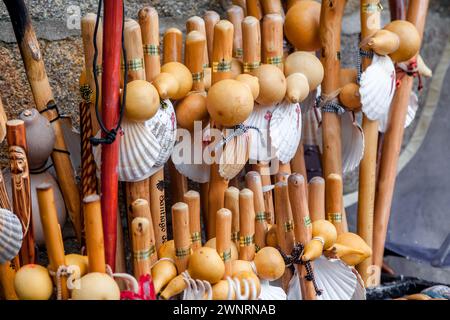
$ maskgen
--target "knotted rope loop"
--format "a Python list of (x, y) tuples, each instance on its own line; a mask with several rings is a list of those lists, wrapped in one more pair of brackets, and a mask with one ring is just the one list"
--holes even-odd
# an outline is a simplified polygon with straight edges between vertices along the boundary
[(232, 130), (234, 131), (228, 136), (227, 137), (223, 137), (223, 139), (216, 147), (216, 152), (224, 146), (234, 138), (242, 135), (248, 132), (248, 130), (256, 130), (260, 135), (261, 133), (260, 129), (255, 126), (250, 126), (242, 124), (237, 124), (239, 125), (234, 126)]
[(322, 294), (322, 290), (318, 288), (318, 286), (314, 276), (313, 267), (312, 269), (311, 261), (304, 261), (300, 258), (303, 256), (304, 248), (303, 244), (299, 243), (297, 243), (294, 247), (291, 255), (292, 257), (292, 262), (293, 264), (302, 265), (305, 267), (306, 271), (305, 279), (308, 281), (312, 281), (316, 295), (319, 296)]
[(48, 271), (50, 275), (51, 276), (56, 278), (56, 288), (57, 300), (62, 300), (62, 277), (66, 277), (70, 276), (74, 274), (74, 271), (70, 272), (69, 270), (69, 266), (64, 265), (60, 265), (62, 266), (59, 266), (56, 272), (49, 270)]
[(417, 58), (413, 58), (407, 62), (397, 63), (396, 66), (397, 81), (396, 83), (397, 89), (400, 85), (402, 80), (405, 76), (416, 77), (417, 77), (419, 82), (418, 85), (418, 91), (421, 91), (423, 88), (423, 83), (421, 74), (419, 72), (418, 67)]

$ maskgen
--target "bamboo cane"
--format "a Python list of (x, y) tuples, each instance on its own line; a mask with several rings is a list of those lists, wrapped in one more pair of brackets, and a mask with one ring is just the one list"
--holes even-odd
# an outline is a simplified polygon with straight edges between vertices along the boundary
[[(405, 120), (411, 91), (413, 86), (414, 78), (409, 76), (405, 76), (397, 89), (393, 99), (390, 111), (387, 129), (385, 134), (379, 168), (377, 187), (377, 191), (375, 200), (374, 221), (373, 246), (373, 262), (377, 267), (381, 268), (383, 261), (384, 248), (392, 201), (397, 171), (397, 166), (403, 138)], [(423, 36), (429, 2), (428, 0), (411, 0), (407, 12), (407, 20), (415, 25), (421, 37)], [(380, 273), (378, 273), (376, 284), (378, 285)]]
[[(294, 225), (290, 202), (289, 204), (288, 186), (286, 182), (279, 182), (275, 184), (274, 192), (275, 196), (275, 203), (276, 229), (277, 238), (280, 249), (285, 255), (291, 255), (294, 245)], [(293, 274), (291, 268), (286, 268), (281, 280), (282, 287), (286, 292), (289, 285), (290, 280)]]
[(256, 252), (266, 246), (266, 235), (268, 228), (266, 218), (266, 214), (264, 202), (264, 198), (262, 188), (262, 184), (261, 177), (259, 173), (255, 171), (251, 171), (246, 174), (245, 178), (247, 187), (249, 189), (253, 192), (254, 203), (255, 217), (255, 246)]
[[(334, 100), (340, 86), (340, 55), (341, 29), (342, 17), (344, 12), (345, 0), (336, 0), (332, 1), (322, 1), (320, 21), (320, 35), (322, 47), (322, 63), (324, 67), (324, 77), (321, 85), (322, 91), (322, 97), (326, 100)], [(331, 112), (322, 112), (323, 160), (324, 176), (327, 177), (333, 173), (342, 175), (341, 142), (341, 130), (340, 117), (337, 113)], [(332, 198), (327, 194), (332, 191), (335, 196), (338, 192), (330, 188), (326, 188), (326, 208), (333, 205), (327, 202)], [(343, 213), (343, 207), (337, 211)]]
[[(197, 31), (201, 33), (205, 39), (204, 41), (203, 48), (202, 53), (203, 51), (202, 57), (203, 55), (202, 64), (202, 71), (204, 67), (206, 69), (209, 65), (209, 60), (206, 39), (206, 27), (205, 22), (201, 17), (197, 16), (193, 16), (186, 21), (186, 33), (188, 34), (192, 31)], [(202, 77), (202, 81), (203, 83), (203, 79)], [(195, 91), (194, 88), (193, 91)], [(185, 58), (186, 60), (186, 55)]]
[(105, 250), (104, 237), (103, 233), (102, 218), (100, 199), (99, 195), (91, 195), (83, 198), (83, 210), (85, 217), (86, 244), (88, 259), (89, 271), (90, 273), (95, 272), (106, 273)]
[(196, 191), (191, 190), (184, 194), (184, 198), (183, 201), (188, 205), (189, 213), (189, 223), (191, 242), (191, 247), (193, 251), (201, 247), (202, 246), (201, 235), (200, 212), (200, 194)]
[[(141, 236), (145, 236), (145, 247), (147, 251), (146, 254), (146, 261), (148, 258), (149, 264), (154, 264), (158, 260), (156, 248), (155, 243), (156, 243), (153, 223), (149, 205), (148, 201), (144, 199), (137, 199), (131, 203), (131, 209), (133, 214), (132, 227), (132, 232), (135, 232), (136, 230), (133, 226), (133, 222), (138, 218), (144, 218), (148, 220), (148, 222), (144, 222), (142, 227), (145, 232), (142, 233)], [(137, 220), (140, 221), (135, 223), (138, 225), (143, 221), (141, 220)], [(138, 249), (142, 251), (142, 248)]]
[[(357, 232), (367, 244), (368, 246), (372, 247), (373, 233), (373, 215), (375, 199), (376, 177), (376, 166), (378, 142), (378, 127), (379, 125), (377, 120), (371, 120), (363, 114), (362, 128), (364, 133), (365, 146), (363, 159), (361, 160), (359, 174), (358, 211), (357, 228)], [(374, 34), (381, 26), (381, 16), (379, 8), (380, 0), (362, 0), (360, 8), (361, 24), (361, 38), (364, 39)], [(366, 286), (368, 286), (367, 280), (370, 274), (369, 269), (372, 264), (372, 259), (370, 256), (358, 266), (358, 270)], [(362, 69), (364, 70), (371, 64), (371, 59), (364, 57), (362, 61)], [(369, 48), (361, 48), (366, 50)]]
[(321, 220), (326, 219), (325, 214), (325, 180), (321, 177), (315, 177), (311, 179), (308, 185), (308, 203), (309, 211), (312, 222), (317, 220)]
[[(83, 43), (85, 63), (86, 79), (88, 85), (91, 91), (89, 102), (93, 103), (89, 105), (89, 113), (92, 127), (91, 130), (96, 134), (100, 129), (96, 116), (95, 109), (95, 96), (97, 95), (96, 90), (93, 70), (94, 58), (94, 32), (97, 15), (93, 13), (88, 13), (81, 19), (81, 31)], [(96, 44), (98, 49), (97, 66), (96, 66), (98, 74), (97, 76), (99, 85), (101, 84), (102, 54), (102, 46), (103, 36), (101, 23), (99, 23)], [(101, 86), (99, 86), (99, 93), (98, 91), (99, 99), (101, 96)]]
[(231, 211), (225, 208), (221, 208), (217, 213), (216, 218), (216, 249), (223, 261), (225, 266), (225, 271), (223, 279), (225, 279), (230, 276), (232, 272), (231, 265), (231, 231), (232, 215)]
[(250, 16), (252, 16), (258, 19), (259, 20), (261, 20), (263, 16), (262, 9), (261, 5), (260, 0), (246, 0), (247, 15)]
[(186, 270), (189, 261), (189, 257), (191, 253), (191, 241), (189, 225), (189, 210), (188, 205), (182, 202), (178, 202), (172, 206), (172, 212), (173, 234), (175, 246), (175, 251), (176, 255), (175, 259), (175, 263), (179, 274)]
[(242, 189), (239, 194), (239, 215), (240, 227), (239, 250), (239, 259), (242, 260), (251, 261), (254, 259), (255, 251), (255, 245), (254, 241), (255, 231), (255, 212), (254, 207), (253, 192), (249, 189)]
[(231, 211), (232, 215), (231, 230), (231, 240), (236, 244), (236, 248), (240, 249), (239, 242), (240, 225), (239, 204), (239, 190), (235, 187), (229, 187), (225, 192), (224, 207)]
[[(312, 234), (312, 226), (309, 214), (308, 204), (306, 192), (307, 188), (305, 180), (303, 176), (299, 174), (292, 174), (288, 180), (288, 186), (289, 200), (292, 210), (294, 224), (295, 242), (303, 246), (303, 247), (311, 240)], [(300, 282), (300, 287), (302, 295), (302, 299), (307, 300), (316, 300), (316, 294), (313, 282), (307, 279), (306, 280), (307, 271), (305, 265), (301, 264), (295, 264)]]
[[(231, 66), (233, 42), (233, 27), (232, 23), (226, 20), (221, 20), (214, 26), (214, 40), (212, 66), (212, 84), (214, 84), (218, 81), (231, 78)], [(224, 193), (228, 186), (228, 181), (220, 176), (218, 159), (216, 159), (210, 168), (210, 176), (208, 200), (209, 200), (208, 211), (208, 239), (215, 237), (215, 220), (217, 211), (224, 207)], [(222, 66), (219, 69), (219, 64)], [(213, 156), (215, 158), (215, 152)]]
[(58, 118), (58, 113), (57, 109), (53, 108), (54, 100), (52, 92), (47, 76), (38, 41), (34, 32), (28, 10), (23, 0), (3, 0), (8, 10), (24, 64), (28, 80), (30, 84), (33, 95), (36, 108), (47, 117), (52, 124), (56, 138), (52, 157), (59, 183), (69, 215), (74, 227), (78, 240), (81, 240), (81, 224), (80, 197), (75, 180), (74, 171), (66, 145), (62, 130), (61, 123)]
[(158, 13), (154, 7), (147, 6), (138, 11), (139, 22), (141, 30), (142, 41), (143, 45), (146, 80), (150, 82), (160, 73), (160, 56), (159, 33), (159, 20)]
[(22, 223), (24, 237), (20, 254), (20, 261), (21, 265), (34, 263), (35, 259), (35, 246), (33, 234), (33, 225), (31, 207), (31, 203), (30, 180), (28, 163), (26, 154), (27, 150), (26, 136), (25, 131), (25, 126), (23, 120), (11, 120), (6, 123), (7, 129), (7, 137), (11, 176), (13, 211), (19, 218)]
[(244, 18), (244, 11), (241, 6), (233, 5), (227, 11), (227, 19), (232, 23), (234, 28), (233, 45), (233, 57), (237, 59), (242, 59), (243, 55), (242, 22)]
[(141, 217), (137, 217), (133, 219), (131, 226), (132, 249), (133, 253), (133, 265), (134, 277), (139, 280), (141, 276), (151, 274), (151, 267), (152, 263), (151, 258), (152, 256), (156, 256), (155, 251), (155, 246), (151, 242), (150, 237), (151, 227), (150, 223), (151, 219)]
[[(39, 208), (47, 252), (50, 263), (50, 270), (56, 274), (60, 266), (65, 266), (65, 260), (64, 247), (61, 235), (61, 229), (58, 222), (53, 189), (51, 185), (47, 183), (43, 183), (37, 187), (37, 196)], [(61, 282), (61, 296), (63, 300), (67, 300), (69, 297), (69, 292), (67, 286), (67, 276), (61, 276), (61, 279), (56, 280)]]
[(182, 34), (180, 30), (176, 28), (170, 28), (166, 30), (163, 39), (163, 43), (164, 47), (163, 54), (163, 63), (174, 62), (180, 62), (182, 59)]
[(220, 17), (218, 13), (214, 11), (206, 11), (203, 18), (205, 22), (205, 29), (206, 33), (207, 45), (208, 59), (210, 64), (211, 64), (213, 57), (213, 48), (214, 32), (214, 28), (216, 24), (220, 21)]

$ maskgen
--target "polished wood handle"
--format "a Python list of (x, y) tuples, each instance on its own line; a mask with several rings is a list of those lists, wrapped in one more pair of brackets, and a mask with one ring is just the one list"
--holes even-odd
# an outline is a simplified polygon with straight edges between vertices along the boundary
[(272, 64), (278, 67), (284, 72), (283, 61), (283, 56), (284, 52), (283, 47), (283, 26), (284, 22), (282, 16), (279, 14), (268, 14), (263, 17), (262, 23), (262, 61), (267, 64)]
[(251, 73), (260, 66), (261, 62), (261, 35), (260, 24), (259, 20), (252, 16), (247, 16), (242, 23), (243, 50), (244, 73)]
[(133, 219), (131, 226), (131, 231), (133, 262), (133, 267), (134, 275), (136, 279), (140, 279), (140, 277), (146, 275), (151, 274), (151, 265), (155, 262), (152, 262), (152, 256), (156, 256), (156, 250), (153, 242), (152, 244), (150, 238), (151, 231), (151, 223), (149, 219), (141, 217), (137, 217)]
[(196, 191), (191, 190), (184, 194), (183, 201), (187, 204), (189, 212), (189, 225), (191, 241), (191, 246), (192, 250), (196, 250), (202, 246), (201, 232), (200, 211), (200, 194)]
[(243, 55), (243, 50), (242, 27), (242, 22), (244, 18), (244, 11), (241, 7), (236, 5), (232, 5), (227, 11), (227, 16), (228, 20), (232, 23), (234, 27), (233, 50), (233, 57), (237, 59), (242, 59)]
[(249, 189), (242, 189), (239, 194), (239, 207), (240, 229), (240, 240), (239, 259), (241, 260), (252, 261), (254, 257), (255, 253), (255, 245), (254, 241), (255, 231), (255, 212), (254, 207), (253, 192)]
[(158, 259), (156, 251), (156, 244), (154, 228), (152, 217), (149, 204), (146, 199), (137, 199), (131, 203), (131, 209), (133, 214), (132, 225), (133, 227), (133, 222), (137, 218), (144, 218), (149, 221), (144, 224), (148, 225), (146, 233), (146, 239), (148, 247), (150, 253), (148, 258), (151, 264), (155, 263)]
[(315, 177), (310, 180), (308, 187), (308, 202), (309, 210), (312, 222), (317, 220), (321, 220), (326, 219), (325, 214), (325, 180), (321, 177)]
[(228, 79), (231, 78), (231, 65), (233, 46), (233, 36), (234, 28), (232, 23), (226, 20), (221, 20), (214, 26), (214, 43), (213, 48), (212, 71), (212, 84), (224, 79)]
[(251, 171), (246, 174), (245, 179), (247, 187), (253, 192), (255, 215), (255, 240), (256, 252), (266, 246), (266, 234), (268, 230), (266, 217), (267, 213), (265, 209), (264, 198), (261, 177), (259, 173), (255, 171)]
[(344, 232), (343, 223), (344, 219), (342, 209), (343, 204), (342, 203), (343, 185), (341, 176), (337, 174), (330, 174), (326, 179), (326, 185), (325, 183), (326, 191), (326, 208), (327, 218), (336, 228), (338, 235)]
[(216, 249), (218, 253), (221, 257), (225, 265), (225, 269), (224, 278), (231, 276), (231, 232), (232, 214), (230, 210), (223, 208), (217, 212), (216, 217)]
[(130, 19), (125, 21), (124, 32), (124, 44), (126, 49), (127, 61), (123, 61), (123, 56), (122, 59), (122, 71), (125, 67), (125, 62), (128, 66), (128, 82), (135, 80), (146, 80), (146, 75), (144, 63), (144, 54), (142, 42), (142, 38), (141, 29), (139, 25), (135, 20)]
[(206, 34), (206, 24), (204, 19), (198, 16), (194, 16), (189, 18), (186, 22), (186, 34), (188, 34), (192, 31), (197, 31), (201, 33), (205, 39), (203, 53), (200, 57), (203, 56), (202, 63), (202, 67), (206, 69), (209, 65), (209, 61), (208, 50), (206, 39), (207, 35)]
[(185, 63), (186, 67), (190, 70), (192, 74), (193, 82), (192, 91), (204, 92), (205, 88), (204, 77), (204, 55), (206, 48), (206, 40), (205, 36), (200, 32), (195, 30), (188, 33), (185, 44)]
[(101, 211), (100, 197), (97, 195), (89, 195), (83, 199), (83, 204), (86, 238), (86, 245), (89, 264), (89, 272), (99, 272), (104, 273), (106, 272), (105, 251), (104, 244), (103, 227)]
[(178, 272), (180, 273), (186, 270), (191, 252), (191, 241), (189, 223), (189, 209), (187, 204), (179, 202), (172, 206), (173, 231), (173, 235), (175, 244), (176, 258), (175, 260)]
[(182, 33), (179, 29), (175, 28), (168, 28), (164, 34), (163, 41), (163, 63), (174, 62), (182, 62)]
[(141, 30), (145, 66), (146, 80), (151, 82), (160, 72), (160, 52), (159, 29), (159, 18), (158, 13), (154, 7), (147, 6), (138, 11), (138, 15), (139, 23)]
[(231, 240), (236, 244), (236, 248), (239, 250), (240, 219), (239, 214), (239, 189), (232, 186), (227, 188), (225, 192), (224, 207), (230, 210), (232, 214), (231, 235)]
[(205, 29), (206, 33), (207, 45), (208, 58), (210, 65), (213, 58), (213, 50), (214, 32), (214, 28), (216, 24), (220, 21), (220, 17), (218, 13), (214, 11), (206, 11), (203, 18), (205, 22)]

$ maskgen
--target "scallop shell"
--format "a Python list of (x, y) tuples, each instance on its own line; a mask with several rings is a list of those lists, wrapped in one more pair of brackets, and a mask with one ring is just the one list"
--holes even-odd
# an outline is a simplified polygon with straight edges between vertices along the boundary
[(310, 145), (315, 146), (319, 145), (320, 139), (319, 134), (319, 130), (321, 119), (321, 112), (317, 108), (313, 108), (305, 113), (302, 118), (303, 122), (302, 127), (302, 140), (305, 145)]
[(22, 226), (21, 222), (17, 216), (10, 211), (5, 209), (0, 209), (0, 264), (2, 264), (13, 259), (18, 253), (22, 245), (23, 234), (22, 230)]
[[(366, 298), (365, 289), (360, 277), (355, 269), (346, 265), (345, 263), (338, 259), (328, 259), (323, 256), (314, 261), (314, 278), (319, 289), (322, 290), (322, 294), (316, 297), (319, 300), (365, 300)], [(302, 300), (301, 291), (297, 273), (296, 271), (289, 284), (287, 296), (287, 300)]]
[(286, 300), (287, 296), (283, 289), (279, 287), (270, 285), (270, 282), (266, 280), (260, 280), (261, 286), (261, 291), (258, 299), (261, 300)]
[[(348, 173), (352, 171), (357, 168), (363, 156), (365, 143), (364, 140), (364, 134), (362, 129), (356, 121), (354, 114), (351, 112), (345, 112), (341, 117), (341, 139), (342, 163), (342, 167), (343, 173)], [(321, 128), (319, 128), (318, 135), (319, 143), (318, 145), (320, 149), (321, 153), (323, 153), (322, 132)]]
[[(121, 125), (122, 135), (120, 138), (118, 171), (119, 177), (119, 181), (136, 182), (147, 178), (152, 175), (153, 168), (161, 152), (161, 147), (157, 139), (148, 127), (143, 123), (130, 121), (124, 118)], [(94, 158), (97, 164), (99, 170), (101, 166), (101, 144), (94, 149)], [(99, 131), (97, 137), (101, 136)]]
[[(223, 150), (220, 154), (219, 173), (223, 178), (230, 180), (237, 176), (245, 166), (248, 160), (249, 154), (249, 148), (250, 136), (249, 132), (243, 133), (245, 134), (235, 136), (225, 144)], [(225, 132), (224, 137), (226, 138), (232, 132)], [(254, 129), (249, 131), (255, 131)]]
[(396, 79), (395, 68), (393, 63), (389, 56), (379, 56), (375, 54), (374, 55), (371, 65), (361, 74), (360, 87), (359, 91), (361, 96), (362, 110), (367, 117), (372, 120), (379, 120), (388, 114), (395, 91), (396, 85)]
[[(415, 92), (411, 92), (409, 103), (406, 116), (405, 124), (405, 128), (406, 128), (412, 123), (415, 118), (416, 113), (418, 108), (418, 98)], [(389, 115), (388, 114), (383, 117), (383, 118), (379, 120), (379, 131), (384, 133), (387, 129)]]
[[(190, 148), (190, 153), (187, 155), (182, 154), (186, 149), (187, 146), (181, 141), (176, 144), (172, 153), (172, 160), (176, 169), (180, 173), (184, 176), (195, 182), (200, 183), (204, 183), (209, 182), (210, 176), (210, 165), (204, 162), (204, 158), (203, 155), (207, 147), (208, 149), (207, 141), (205, 141), (207, 137), (205, 136), (208, 129), (206, 128), (202, 131), (203, 137), (203, 142), (201, 146), (197, 146), (194, 140), (198, 137), (191, 135), (190, 140), (188, 143)], [(199, 160), (198, 155), (201, 155)]]
[(259, 131), (255, 130), (249, 130), (250, 136), (250, 150), (249, 159), (252, 161), (270, 161), (273, 157), (270, 135), (270, 123), (272, 116), (272, 114), (276, 106), (271, 105), (269, 106), (260, 105), (255, 102), (255, 106), (251, 114), (244, 124), (248, 126), (258, 127)]

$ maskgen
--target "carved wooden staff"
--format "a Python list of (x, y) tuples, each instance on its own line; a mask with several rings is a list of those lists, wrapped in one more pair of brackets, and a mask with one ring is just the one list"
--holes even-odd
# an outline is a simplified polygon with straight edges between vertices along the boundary
[(406, 19), (406, 8), (405, 1), (407, 0), (389, 0), (389, 4), (391, 20), (402, 20)]
[[(189, 18), (186, 22), (186, 34), (188, 34), (192, 31), (198, 31), (204, 36), (205, 40), (204, 42), (201, 56), (203, 56), (202, 63), (202, 70), (203, 72), (203, 68), (207, 68), (209, 65), (209, 60), (207, 48), (206, 35), (206, 28), (205, 21), (200, 17), (198, 16), (194, 16)], [(198, 91), (193, 88), (192, 91)], [(186, 54), (185, 56), (185, 61), (186, 59)], [(203, 83), (203, 79), (202, 77), (202, 81)]]
[(104, 241), (102, 217), (100, 198), (98, 195), (89, 195), (83, 199), (83, 207), (85, 227), (86, 237), (86, 244), (88, 259), (89, 271), (90, 273), (95, 272), (106, 273), (105, 250), (105, 245)]
[(232, 214), (231, 231), (231, 240), (236, 244), (236, 248), (239, 250), (240, 246), (239, 245), (240, 221), (239, 206), (239, 190), (235, 187), (229, 187), (225, 192), (224, 207), (230, 210)]
[[(371, 120), (363, 114), (362, 129), (363, 129), (365, 143), (364, 154), (360, 164), (359, 175), (358, 209), (357, 232), (364, 240), (368, 246), (372, 247), (373, 233), (373, 218), (375, 198), (376, 178), (376, 168), (378, 141), (378, 130), (379, 124), (377, 120)], [(381, 27), (380, 0), (362, 0), (360, 8), (361, 26), (361, 40), (373, 35)], [(366, 281), (370, 274), (369, 268), (372, 264), (372, 259), (370, 256), (358, 266), (358, 270), (364, 282), (367, 285)], [(362, 70), (364, 70), (371, 64), (371, 58), (367, 57), (362, 57)], [(364, 46), (362, 50), (368, 50)]]
[(243, 55), (242, 32), (242, 22), (244, 18), (244, 11), (241, 6), (233, 5), (227, 11), (227, 19), (232, 23), (234, 27), (233, 44), (233, 57), (237, 59), (242, 59)]
[(251, 171), (246, 174), (245, 178), (247, 187), (253, 192), (254, 203), (255, 217), (255, 246), (256, 252), (266, 246), (266, 234), (268, 230), (266, 218), (266, 214), (264, 202), (264, 198), (262, 188), (262, 184), (261, 177), (257, 171)]
[(28, 10), (23, 0), (3, 0), (6, 6), (10, 16), (17, 41), (23, 60), (27, 77), (31, 87), (35, 103), (37, 109), (47, 117), (52, 124), (55, 132), (56, 139), (52, 158), (67, 210), (74, 227), (78, 240), (81, 240), (81, 226), (80, 197), (75, 178), (75, 174), (66, 145), (57, 109), (55, 105), (51, 87), (50, 87), (38, 42), (32, 26)]
[(173, 235), (174, 239), (175, 249), (175, 262), (179, 274), (186, 270), (189, 261), (189, 257), (191, 253), (191, 238), (189, 232), (189, 209), (186, 203), (178, 202), (172, 206)]
[(220, 20), (220, 17), (218, 13), (214, 11), (206, 11), (203, 18), (205, 22), (205, 27), (207, 43), (207, 47), (209, 62), (211, 62), (213, 58), (212, 56), (213, 52), (214, 27)]
[[(322, 63), (324, 67), (324, 77), (321, 85), (322, 91), (322, 98), (330, 103), (337, 102), (336, 98), (340, 87), (340, 56), (341, 28), (342, 18), (346, 1), (344, 0), (329, 0), (322, 2), (320, 21), (320, 36), (322, 48)], [(342, 175), (341, 142), (341, 130), (340, 117), (335, 108), (331, 107), (326, 109), (333, 112), (322, 112), (323, 151), (323, 158), (324, 176), (327, 177), (332, 173)], [(325, 193), (332, 192), (336, 192), (331, 188), (327, 188)], [(327, 196), (326, 200), (327, 206), (332, 206), (327, 202), (332, 198)], [(342, 207), (338, 212), (343, 212)]]
[(326, 212), (327, 218), (336, 228), (338, 235), (345, 232), (343, 221), (343, 214), (341, 210), (343, 206), (342, 201), (343, 188), (342, 179), (340, 175), (336, 174), (330, 174), (326, 179), (325, 185), (326, 203)]
[[(288, 182), (289, 201), (292, 209), (293, 218), (294, 224), (295, 242), (303, 247), (311, 240), (312, 234), (312, 225), (309, 213), (306, 191), (307, 186), (304, 177), (299, 174), (294, 174), (289, 177)], [(316, 294), (313, 282), (307, 279), (307, 270), (305, 264), (296, 264), (295, 267), (296, 267), (300, 283), (300, 287), (303, 300), (316, 300)]]
[[(144, 55), (146, 80), (151, 82), (160, 72), (160, 57), (159, 34), (159, 19), (157, 11), (151, 7), (145, 7), (139, 11), (139, 22), (141, 29), (141, 36), (143, 44), (143, 51)], [(167, 224), (165, 200), (164, 177), (164, 168), (161, 168), (147, 180), (144, 187), (149, 189), (151, 218), (155, 236), (156, 246), (158, 250), (162, 244), (167, 241)]]
[(283, 62), (283, 52), (284, 54), (283, 45), (283, 18), (278, 14), (269, 14), (264, 16), (262, 23), (261, 33), (262, 35), (262, 51), (261, 49), (263, 63), (275, 65), (284, 71)]
[(247, 16), (246, 0), (232, 0), (232, 4), (235, 5), (239, 6), (243, 9), (244, 15), (244, 17)]
[[(275, 203), (276, 229), (278, 244), (283, 254), (287, 255), (291, 255), (294, 245), (294, 225), (291, 208), (289, 201), (288, 186), (286, 182), (279, 182), (275, 184)], [(283, 276), (281, 280), (282, 287), (286, 292), (290, 281), (293, 274), (291, 268), (286, 268)]]
[(35, 246), (33, 234), (33, 229), (31, 205), (30, 180), (28, 162), (26, 153), (27, 149), (24, 121), (20, 120), (11, 120), (7, 122), (7, 137), (10, 167), (11, 173), (11, 179), (13, 207), (13, 211), (19, 218), (22, 223), (24, 237), (22, 247), (20, 251), (20, 261), (21, 265), (34, 263), (35, 259)]
[(255, 212), (254, 207), (253, 192), (249, 189), (242, 189), (239, 194), (239, 211), (240, 227), (239, 250), (239, 260), (253, 261), (255, 254), (255, 245), (254, 241), (255, 231)]
[(311, 179), (308, 185), (308, 203), (309, 211), (312, 222), (325, 219), (325, 180), (321, 177), (315, 177)]
[[(59, 268), (66, 265), (65, 258), (63, 241), (61, 232), (61, 228), (58, 222), (53, 189), (51, 185), (52, 184), (44, 183), (37, 187), (37, 197), (45, 241), (50, 264), (49, 269), (56, 274)], [(61, 298), (66, 301), (69, 297), (69, 292), (67, 286), (67, 276), (60, 276), (62, 277), (56, 281), (60, 281), (61, 287)]]
[(189, 225), (191, 241), (191, 247), (193, 251), (201, 247), (202, 245), (201, 233), (200, 212), (200, 194), (196, 191), (191, 190), (185, 193), (183, 201), (188, 205), (189, 213)]
[[(148, 201), (144, 199), (138, 199), (131, 203), (131, 209), (133, 217), (131, 227), (132, 233), (134, 233), (135, 239), (132, 238), (133, 244), (137, 244), (133, 248), (135, 253), (134, 258), (134, 262), (137, 263), (136, 268), (140, 269), (149, 262), (149, 266), (153, 264), (158, 260), (157, 253), (155, 236), (153, 223), (152, 222), (152, 217)], [(143, 219), (139, 219), (133, 224), (136, 218), (143, 218), (148, 221), (143, 223)], [(142, 255), (144, 248), (145, 250), (144, 256)], [(143, 225), (140, 225), (141, 221)]]
[(225, 279), (230, 276), (232, 272), (231, 265), (231, 225), (232, 215), (231, 211), (225, 208), (221, 208), (217, 213), (216, 218), (216, 249), (223, 261), (225, 266), (225, 271), (223, 279)]
[[(395, 93), (390, 111), (387, 129), (385, 135), (380, 162), (375, 203), (374, 219), (373, 250), (373, 263), (380, 268), (382, 267), (384, 249), (395, 183), (396, 179), (398, 160), (403, 139), (404, 127), (410, 96), (414, 82), (414, 78), (410, 76), (404, 76), (401, 81)], [(421, 38), (423, 36), (429, 2), (428, 0), (411, 0), (407, 12), (407, 20), (415, 25)], [(378, 272), (378, 283), (380, 274)]]
[[(232, 78), (231, 70), (231, 66), (233, 42), (233, 25), (228, 20), (221, 20), (215, 25), (214, 32), (214, 40), (212, 66), (212, 85), (221, 80)], [(210, 178), (208, 200), (209, 200), (208, 211), (208, 239), (215, 237), (215, 220), (217, 211), (224, 207), (224, 193), (228, 186), (228, 181), (220, 176), (219, 171), (219, 160), (216, 158), (210, 168)], [(221, 128), (211, 123), (211, 127)]]

